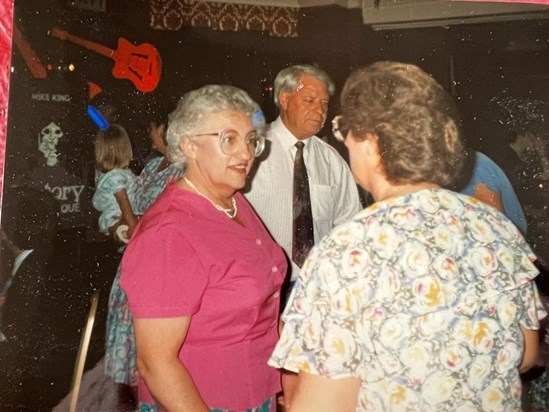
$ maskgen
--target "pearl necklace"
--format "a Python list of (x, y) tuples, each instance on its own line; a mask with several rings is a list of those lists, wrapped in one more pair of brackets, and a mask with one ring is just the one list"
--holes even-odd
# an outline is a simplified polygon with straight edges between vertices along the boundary
[(234, 219), (236, 216), (238, 211), (236, 202), (234, 196), (232, 198), (232, 208), (225, 208), (219, 205), (214, 202), (209, 198), (198, 190), (194, 184), (183, 174), (183, 178), (189, 187), (195, 191), (199, 195), (207, 200), (218, 210), (222, 212), (231, 219)]

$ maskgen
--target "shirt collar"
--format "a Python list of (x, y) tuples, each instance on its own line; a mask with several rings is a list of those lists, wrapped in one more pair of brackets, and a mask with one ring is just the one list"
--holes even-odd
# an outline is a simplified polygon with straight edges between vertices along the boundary
[[(285, 150), (289, 150), (294, 149), (294, 145), (299, 141), (286, 127), (279, 116), (275, 121), (271, 123), (270, 128), (273, 135), (276, 135), (281, 144)], [(305, 145), (306, 149), (311, 140), (311, 137), (301, 140)]]

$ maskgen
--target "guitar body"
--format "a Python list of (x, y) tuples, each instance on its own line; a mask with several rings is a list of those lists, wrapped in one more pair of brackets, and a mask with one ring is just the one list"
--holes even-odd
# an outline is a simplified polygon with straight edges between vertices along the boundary
[(137, 89), (143, 92), (151, 92), (156, 88), (160, 80), (161, 68), (161, 58), (156, 48), (148, 43), (143, 43), (136, 46), (123, 38), (119, 38), (118, 43), (118, 48), (114, 52), (112, 58), (115, 62), (112, 73), (115, 78), (124, 79), (128, 79), (133, 82)]
[(118, 49), (114, 50), (102, 45), (80, 37), (73, 35), (62, 29), (55, 27), (50, 30), (51, 35), (62, 40), (66, 40), (84, 47), (114, 60), (114, 66), (111, 72), (115, 78), (122, 79), (128, 79), (134, 84), (137, 89), (143, 92), (151, 92), (156, 88), (160, 80), (161, 72), (161, 58), (157, 50), (153, 45), (146, 43), (135, 45), (123, 38), (118, 38)]

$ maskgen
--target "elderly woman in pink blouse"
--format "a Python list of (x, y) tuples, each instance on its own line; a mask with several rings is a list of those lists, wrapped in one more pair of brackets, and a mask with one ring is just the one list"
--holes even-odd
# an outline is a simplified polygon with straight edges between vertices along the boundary
[(265, 123), (259, 107), (244, 91), (231, 86), (209, 85), (185, 94), (170, 117), (167, 134), (169, 155), (174, 163), (185, 164), (186, 172), (182, 179), (168, 186), (156, 202), (144, 215), (131, 239), (123, 258), (121, 284), (127, 294), (134, 321), (137, 349), (137, 363), (141, 378), (139, 389), (140, 410), (229, 411), (275, 411), (275, 394), (280, 390), (280, 374), (266, 363), (277, 341), (280, 289), (286, 270), (286, 260), (280, 247), (276, 245), (251, 207), (238, 191), (244, 186), (255, 157), (260, 155), (264, 146), (263, 132)]

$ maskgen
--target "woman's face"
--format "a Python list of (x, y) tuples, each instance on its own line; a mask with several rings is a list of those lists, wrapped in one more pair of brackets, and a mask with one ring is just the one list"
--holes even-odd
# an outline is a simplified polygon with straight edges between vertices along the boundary
[[(221, 111), (223, 112), (212, 113), (204, 118), (199, 129), (196, 130), (196, 135), (203, 135), (190, 137), (194, 149), (187, 165), (189, 175), (200, 174), (201, 181), (208, 185), (208, 189), (219, 195), (230, 195), (245, 186), (247, 176), (253, 164), (254, 157), (244, 142), (244, 138), (255, 131), (249, 116), (239, 111)], [(233, 130), (239, 135), (240, 143), (233, 154), (227, 155), (221, 150), (219, 134), (228, 130)]]
[(152, 148), (156, 150), (166, 156), (167, 148), (163, 138), (165, 126), (164, 124), (159, 124), (152, 122), (149, 129), (149, 137), (152, 144)]

